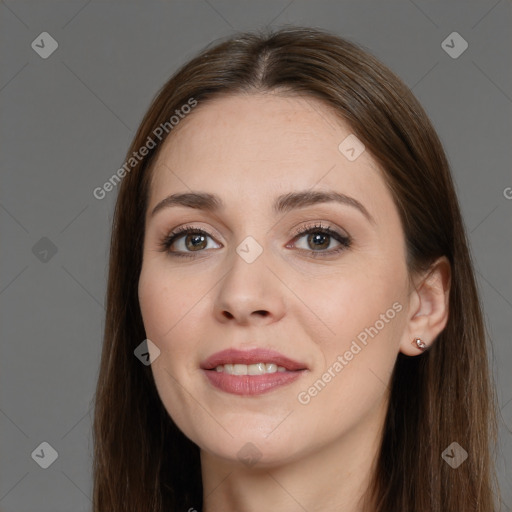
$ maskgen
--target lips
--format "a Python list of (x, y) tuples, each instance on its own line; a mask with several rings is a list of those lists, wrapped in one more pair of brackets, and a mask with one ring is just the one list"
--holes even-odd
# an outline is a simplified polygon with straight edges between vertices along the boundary
[[(291, 359), (275, 351), (267, 349), (255, 349), (244, 351), (233, 349), (228, 349), (217, 353), (209, 357), (201, 364), (201, 368), (207, 380), (216, 390), (235, 395), (253, 396), (263, 394), (290, 384), (301, 377), (308, 369), (305, 364)], [(267, 370), (265, 373), (256, 375), (252, 374), (233, 374), (227, 371), (227, 365), (231, 365), (238, 370), (237, 366), (249, 368), (253, 365), (261, 367), (258, 363), (264, 363)]]
[(295, 371), (308, 369), (305, 364), (291, 359), (278, 352), (268, 349), (254, 349), (245, 351), (234, 349), (229, 349), (215, 353), (200, 364), (203, 370), (215, 370), (216, 367), (226, 364), (241, 364), (248, 365), (260, 363), (274, 364), (282, 367), (289, 371)]

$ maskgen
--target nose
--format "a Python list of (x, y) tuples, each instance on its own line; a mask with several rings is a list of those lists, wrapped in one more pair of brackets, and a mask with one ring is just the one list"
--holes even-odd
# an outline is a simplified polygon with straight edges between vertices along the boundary
[(267, 266), (264, 255), (265, 251), (254, 261), (250, 264), (234, 252), (228, 263), (229, 267), (225, 276), (220, 282), (214, 302), (214, 311), (216, 319), (223, 323), (233, 323), (244, 325), (274, 323), (284, 316), (285, 306), (283, 285), (272, 270)]

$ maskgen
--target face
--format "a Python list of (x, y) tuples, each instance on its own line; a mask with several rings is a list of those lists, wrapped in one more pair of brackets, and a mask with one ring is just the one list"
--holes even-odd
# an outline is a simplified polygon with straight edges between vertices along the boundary
[[(406, 264), (405, 242), (398, 213), (378, 165), (367, 150), (361, 151), (352, 138), (340, 145), (351, 133), (351, 128), (315, 99), (258, 94), (220, 98), (196, 107), (165, 142), (153, 169), (147, 213), (142, 269), (139, 282), (139, 299), (147, 337), (161, 352), (151, 365), (158, 393), (167, 411), (181, 430), (206, 453), (236, 463), (252, 459), (269, 466), (297, 459), (351, 440), (369, 426), (383, 421), (389, 380), (404, 333), (410, 288)], [(183, 194), (212, 194), (214, 201), (193, 196), (169, 197)]]

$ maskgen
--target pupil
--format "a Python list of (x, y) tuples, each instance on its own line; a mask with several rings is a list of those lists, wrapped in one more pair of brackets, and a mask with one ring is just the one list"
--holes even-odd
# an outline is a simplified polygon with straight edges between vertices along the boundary
[[(328, 235), (316, 233), (317, 234), (311, 234), (309, 237), (309, 242), (313, 241), (316, 246), (316, 249), (321, 248), (323, 247), (321, 246), (329, 245), (327, 241), (327, 245), (325, 242), (326, 238), (327, 240)], [(315, 244), (320, 241), (320, 245)], [(323, 244), (322, 242), (323, 239)]]
[(205, 238), (204, 236), (200, 234), (195, 234), (197, 235), (190, 235), (187, 237), (188, 241), (191, 241), (191, 244), (193, 248), (202, 248), (199, 246), (203, 243), (204, 245)]

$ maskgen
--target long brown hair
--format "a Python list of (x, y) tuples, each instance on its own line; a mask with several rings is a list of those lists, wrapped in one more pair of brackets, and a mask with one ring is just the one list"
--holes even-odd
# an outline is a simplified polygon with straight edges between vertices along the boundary
[[(392, 377), (390, 401), (373, 480), (368, 492), (379, 512), (494, 512), (494, 493), (498, 491), (493, 458), (497, 436), (495, 391), (488, 366), (485, 328), (463, 222), (444, 149), (426, 113), (404, 83), (365, 49), (323, 30), (290, 26), (279, 31), (237, 34), (205, 50), (181, 68), (160, 90), (140, 125), (127, 154), (127, 159), (154, 137), (155, 130), (192, 99), (200, 105), (222, 94), (239, 94), (271, 90), (311, 97), (324, 103), (345, 120), (381, 166), (400, 215), (407, 246), (407, 262), (410, 273), (427, 269), (433, 261), (444, 254), (450, 261), (452, 273), (448, 323), (429, 350), (413, 358), (399, 353)], [(96, 394), (94, 425), (94, 512), (157, 512), (194, 509), (201, 510), (203, 502), (199, 450), (172, 422), (157, 393), (150, 367), (142, 364), (134, 355), (135, 348), (146, 338), (137, 293), (142, 261), (145, 216), (152, 163), (168, 133), (173, 136), (169, 125), (161, 142), (122, 175), (113, 221), (104, 341)], [(442, 452), (454, 441), (467, 451), (469, 457), (455, 470), (442, 459)]]

